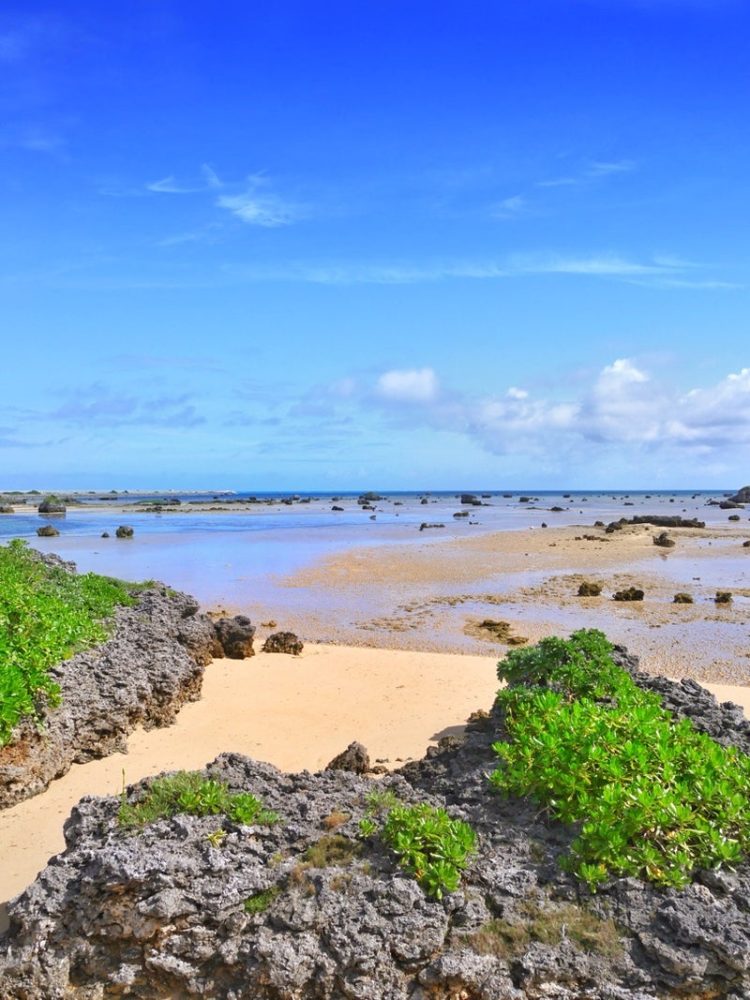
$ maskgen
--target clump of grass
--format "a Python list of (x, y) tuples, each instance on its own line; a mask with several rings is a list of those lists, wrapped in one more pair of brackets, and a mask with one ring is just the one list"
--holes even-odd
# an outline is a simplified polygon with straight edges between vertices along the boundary
[(322, 820), (322, 825), (328, 830), (333, 830), (343, 825), (351, 818), (351, 814), (337, 809), (335, 809)]
[(231, 793), (226, 784), (203, 776), (200, 772), (182, 771), (154, 779), (149, 786), (144, 797), (134, 803), (129, 803), (124, 789), (118, 816), (119, 825), (124, 828), (137, 828), (182, 813), (201, 817), (212, 815), (226, 815), (231, 821), (241, 825), (265, 825), (277, 822), (279, 818), (278, 814), (264, 808), (260, 800), (249, 792)]
[(323, 868), (347, 865), (360, 855), (362, 849), (361, 845), (340, 834), (327, 834), (316, 841), (307, 848), (302, 857), (302, 862), (305, 866), (313, 868)]
[(565, 937), (581, 951), (613, 958), (622, 953), (623, 945), (615, 923), (611, 918), (601, 918), (585, 908), (569, 903), (543, 908), (533, 901), (519, 907), (519, 919), (515, 921), (500, 919), (491, 921), (467, 938), (467, 943), (480, 954), (488, 954), (507, 959), (520, 958), (534, 941), (553, 946), (559, 945)]
[(11, 741), (14, 727), (25, 717), (41, 718), (45, 704), (53, 707), (59, 703), (59, 687), (49, 674), (50, 669), (77, 651), (103, 642), (108, 635), (104, 620), (110, 616), (117, 605), (131, 605), (135, 602), (126, 583), (92, 573), (77, 575), (60, 566), (48, 565), (20, 540), (14, 540), (5, 546), (0, 546), (0, 746)]
[(644, 878), (658, 884), (680, 887), (689, 882), (696, 869), (737, 864), (750, 850), (750, 758), (733, 748), (725, 748), (662, 708), (659, 696), (641, 689), (611, 658), (612, 646), (601, 632), (583, 629), (566, 640), (550, 637), (532, 649), (512, 651), (497, 670), (512, 686), (498, 693), (510, 741), (493, 744), (502, 764), (489, 778), (494, 788), (506, 794), (527, 796), (546, 806), (561, 822), (582, 824), (565, 865), (593, 888), (611, 874)]
[(246, 913), (254, 915), (262, 913), (266, 911), (277, 897), (281, 894), (282, 890), (280, 886), (273, 886), (249, 897), (244, 901), (243, 908)]

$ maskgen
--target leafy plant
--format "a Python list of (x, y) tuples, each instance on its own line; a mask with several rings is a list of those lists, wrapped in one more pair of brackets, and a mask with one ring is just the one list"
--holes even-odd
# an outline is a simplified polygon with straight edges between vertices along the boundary
[(64, 567), (47, 564), (21, 540), (14, 540), (5, 546), (0, 546), (0, 746), (10, 742), (14, 727), (25, 717), (42, 718), (45, 707), (59, 704), (60, 688), (50, 675), (49, 669), (77, 651), (104, 641), (108, 635), (104, 622), (118, 605), (131, 605), (135, 602), (126, 583), (92, 573), (79, 575), (67, 571)]
[(280, 895), (282, 890), (279, 886), (273, 886), (248, 897), (243, 904), (244, 911), (249, 914), (257, 914), (265, 912), (276, 898)]
[(736, 864), (750, 849), (750, 759), (735, 749), (721, 747), (686, 720), (677, 721), (662, 705), (657, 695), (639, 689), (627, 672), (613, 663), (611, 646), (601, 632), (582, 630), (567, 640), (551, 637), (532, 649), (513, 651), (498, 667), (498, 674), (512, 685), (498, 694), (510, 740), (493, 744), (502, 764), (489, 778), (494, 788), (506, 794), (527, 796), (545, 805), (561, 822), (582, 824), (565, 864), (593, 888), (611, 874), (637, 876), (663, 885), (684, 886), (697, 869)]
[(398, 856), (400, 865), (413, 875), (426, 893), (440, 899), (444, 891), (453, 892), (458, 888), (462, 871), (467, 865), (476, 845), (476, 834), (470, 826), (461, 820), (451, 818), (444, 809), (423, 803), (415, 805), (399, 804), (390, 810), (382, 830), (382, 839)]
[(126, 828), (141, 827), (150, 823), (182, 813), (201, 817), (206, 816), (224, 814), (233, 822), (243, 825), (265, 825), (277, 822), (279, 818), (277, 813), (264, 809), (259, 799), (247, 792), (231, 793), (225, 783), (204, 777), (200, 772), (182, 771), (152, 780), (144, 797), (134, 803), (129, 803), (124, 789), (118, 816), (120, 826)]

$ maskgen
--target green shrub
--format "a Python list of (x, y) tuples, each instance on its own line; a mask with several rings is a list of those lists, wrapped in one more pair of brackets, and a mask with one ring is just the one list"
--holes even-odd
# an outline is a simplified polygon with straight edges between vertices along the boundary
[(134, 604), (127, 584), (91, 573), (80, 575), (70, 573), (60, 566), (48, 566), (19, 539), (0, 547), (0, 746), (10, 742), (14, 728), (23, 717), (40, 718), (45, 704), (53, 706), (59, 703), (59, 687), (49, 674), (51, 668), (77, 651), (104, 641), (108, 633), (101, 621), (111, 615), (116, 605)]
[(413, 875), (426, 893), (440, 899), (444, 891), (453, 892), (458, 888), (462, 871), (467, 865), (476, 845), (476, 834), (468, 824), (460, 820), (451, 818), (445, 810), (424, 803), (416, 805), (398, 804), (390, 810), (382, 830), (382, 839), (398, 856), (400, 865)]
[(498, 693), (510, 741), (493, 744), (502, 764), (489, 778), (494, 788), (506, 794), (527, 796), (544, 805), (562, 822), (582, 825), (565, 864), (593, 888), (611, 874), (640, 877), (663, 885), (684, 886), (697, 869), (736, 864), (750, 849), (750, 758), (733, 748), (724, 748), (694, 729), (689, 720), (675, 720), (656, 695), (642, 690), (611, 658), (611, 646), (601, 632), (583, 630), (567, 640), (548, 638), (532, 649), (512, 651), (497, 671), (514, 685)]
[(282, 891), (279, 886), (274, 886), (259, 892), (249, 897), (244, 901), (243, 908), (246, 913), (251, 914), (259, 914), (265, 912)]
[(225, 783), (204, 777), (200, 772), (181, 771), (170, 775), (153, 779), (142, 799), (134, 803), (129, 803), (124, 789), (118, 817), (120, 826), (126, 828), (141, 827), (158, 820), (182, 813), (201, 817), (223, 814), (239, 825), (271, 824), (278, 821), (278, 815), (274, 812), (264, 809), (259, 799), (249, 793), (231, 793)]

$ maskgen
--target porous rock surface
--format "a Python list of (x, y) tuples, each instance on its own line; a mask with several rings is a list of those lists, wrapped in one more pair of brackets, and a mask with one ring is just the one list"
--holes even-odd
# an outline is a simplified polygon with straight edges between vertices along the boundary
[[(127, 735), (138, 725), (148, 728), (172, 724), (183, 703), (199, 699), (205, 665), (224, 652), (210, 619), (199, 612), (195, 598), (158, 586), (139, 593), (136, 606), (115, 608), (110, 638), (100, 646), (76, 654), (50, 671), (62, 690), (60, 706), (46, 710), (41, 728), (30, 719), (19, 725), (14, 742), (0, 748), (0, 809), (44, 791), (52, 780), (66, 773), (72, 765), (127, 749)], [(51, 555), (42, 558), (74, 572), (74, 566)]]
[[(346, 771), (288, 774), (236, 754), (223, 754), (205, 769), (207, 775), (257, 795), (281, 816), (276, 826), (242, 827), (222, 817), (175, 816), (130, 833), (117, 828), (118, 799), (86, 797), (74, 810), (65, 827), (67, 850), (52, 860), (33, 885), (10, 904), (11, 929), (0, 943), (0, 995), (8, 1000), (199, 997), (257, 1000), (659, 1000), (667, 997), (740, 999), (750, 997), (750, 864), (731, 872), (706, 872), (684, 890), (659, 889), (635, 879), (614, 879), (593, 897), (557, 864), (575, 834), (526, 801), (492, 795), (486, 780), (495, 758), (490, 744), (504, 736), (502, 716), (495, 710), (471, 724), (462, 738), (449, 737), (425, 756), (379, 782)], [(376, 838), (360, 839), (357, 827), (372, 788), (390, 789), (405, 801), (438, 803), (472, 824), (479, 834), (479, 851), (459, 890), (438, 901), (427, 897)], [(568, 924), (579, 908), (616, 921), (621, 948), (582, 947), (563, 929), (556, 940), (517, 940), (514, 947), (481, 948), (492, 920), (520, 928), (532, 905), (538, 913), (565, 912)], [(642, 677), (634, 659), (618, 653), (637, 680), (660, 692), (666, 703), (726, 743), (746, 746), (748, 734), (731, 707), (721, 706), (696, 686)], [(350, 841), (355, 856), (346, 862), (316, 868), (304, 854), (313, 843), (334, 836)], [(253, 897), (264, 901), (249, 913), (243, 904)], [(143, 782), (129, 791), (131, 801), (145, 791)]]

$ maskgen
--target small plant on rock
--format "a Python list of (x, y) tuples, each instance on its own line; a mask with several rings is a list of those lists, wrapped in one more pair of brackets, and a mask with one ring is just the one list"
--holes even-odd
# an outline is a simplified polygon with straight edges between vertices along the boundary
[(398, 856), (400, 865), (413, 875), (427, 894), (441, 900), (443, 892), (453, 892), (459, 887), (461, 875), (476, 847), (476, 834), (468, 824), (461, 820), (451, 818), (444, 809), (424, 803), (416, 805), (401, 804), (391, 809), (382, 830), (382, 839)]

